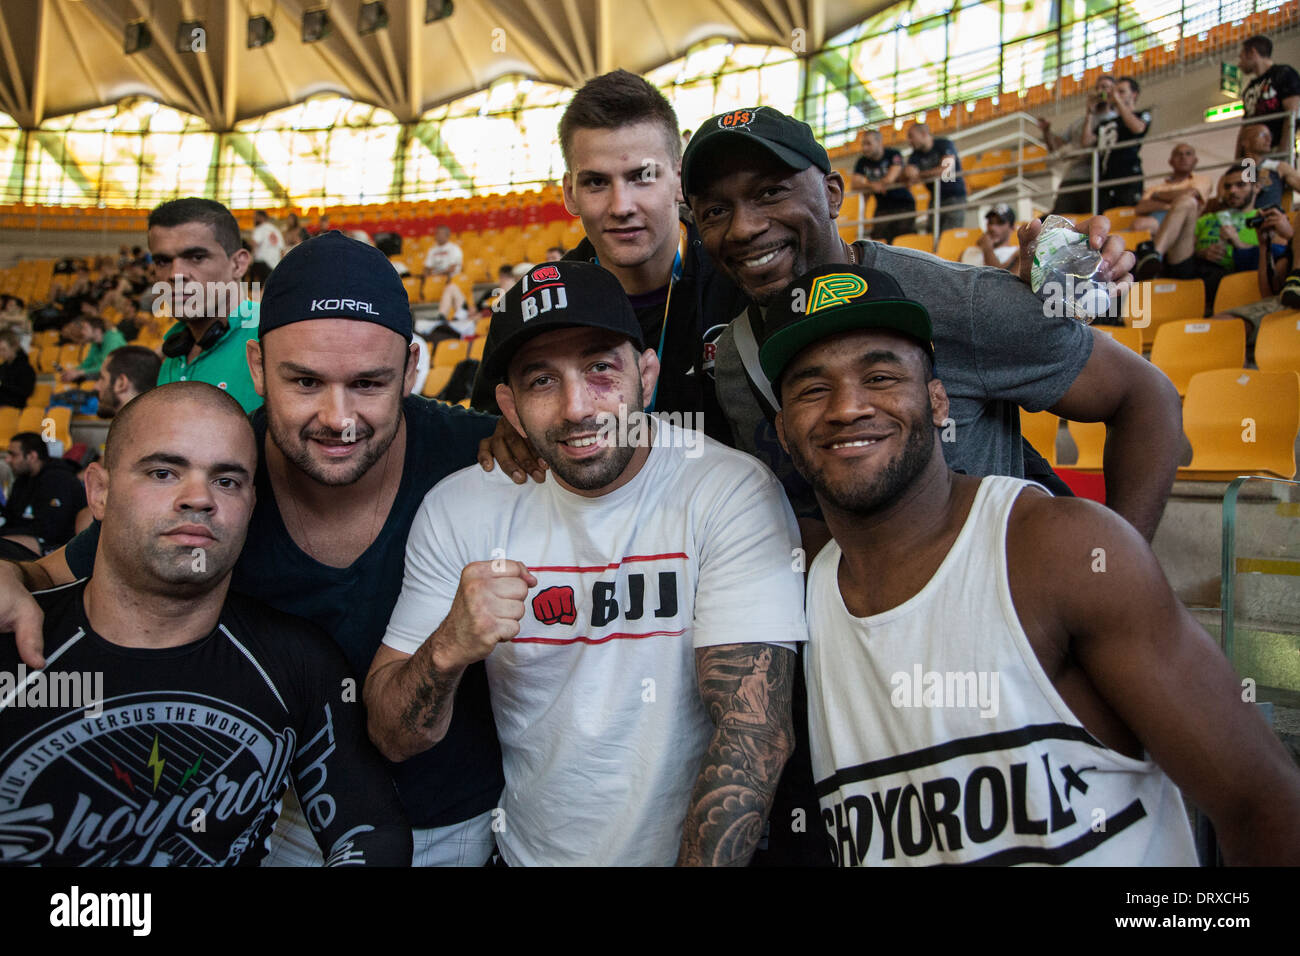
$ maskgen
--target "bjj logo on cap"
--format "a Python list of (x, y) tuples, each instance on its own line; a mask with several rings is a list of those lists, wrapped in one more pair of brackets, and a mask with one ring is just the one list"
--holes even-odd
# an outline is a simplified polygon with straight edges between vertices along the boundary
[(862, 276), (854, 273), (834, 273), (816, 278), (811, 285), (807, 314), (812, 314), (824, 309), (845, 304), (867, 292), (868, 284)]
[(550, 280), (556, 280), (560, 278), (559, 270), (554, 266), (545, 266), (537, 268), (533, 271), (531, 277), (534, 282), (542, 282)]
[[(526, 275), (523, 281), (520, 305), (522, 322), (526, 322), (554, 309), (564, 309), (568, 307), (566, 287), (556, 266), (547, 265), (539, 267)], [(530, 289), (530, 279), (533, 284)]]
[(717, 121), (718, 126), (723, 129), (734, 129), (748, 127), (756, 118), (758, 110), (762, 107), (752, 107), (732, 111), (719, 117)]

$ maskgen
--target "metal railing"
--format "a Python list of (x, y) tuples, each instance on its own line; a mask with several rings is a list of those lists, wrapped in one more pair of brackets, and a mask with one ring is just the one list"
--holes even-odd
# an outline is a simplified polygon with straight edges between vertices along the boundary
[[(931, 233), (937, 243), (943, 211), (968, 211), (987, 204), (988, 197), (996, 196), (999, 201), (1051, 206), (1055, 197), (1085, 191), (1090, 191), (1091, 206), (1097, 214), (1104, 211), (1098, 208), (1099, 192), (1110, 187), (1161, 181), (1168, 175), (1164, 172), (1106, 179), (1100, 178), (1101, 154), (1107, 150), (1101, 146), (1054, 151), (1044, 156), (1025, 158), (1025, 146), (1047, 146), (1039, 134), (1036, 118), (1022, 111), (984, 124), (983, 131), (1008, 122), (1015, 122), (1019, 129), (981, 143), (981, 151), (1009, 144), (1019, 148), (1019, 156), (1007, 163), (983, 166), (963, 171), (963, 175), (1002, 171), (1015, 172), (1011, 177), (968, 196), (965, 202), (944, 204), (938, 188), (931, 189), (931, 203), (928, 210), (864, 217), (867, 193), (858, 192), (858, 217), (844, 224), (856, 226), (858, 239), (867, 238), (867, 227), (875, 224), (918, 219), (923, 216), (930, 220)], [(1188, 127), (1154, 136), (1146, 136), (1108, 148), (1140, 148), (1151, 143), (1177, 141), (1216, 130), (1233, 130), (1234, 143), (1237, 130), (1242, 126), (1260, 124), (1279, 118), (1290, 118), (1293, 131), (1300, 129), (1298, 110), (1294, 113), (1280, 112)], [(1065, 162), (1076, 163), (1086, 157), (1090, 160), (1089, 182), (1056, 186), (1035, 184), (1025, 170), (1027, 166), (1048, 164), (1048, 173), (1031, 174), (1039, 178), (1051, 175), (1049, 166)], [(1293, 134), (1283, 148), (1268, 155), (1296, 166), (1296, 138)], [(1197, 173), (1225, 170), (1239, 164), (1239, 159), (1197, 167)], [(980, 129), (966, 131), (966, 137), (979, 135)], [(1034, 202), (1041, 198), (1049, 199), (1048, 203)]]

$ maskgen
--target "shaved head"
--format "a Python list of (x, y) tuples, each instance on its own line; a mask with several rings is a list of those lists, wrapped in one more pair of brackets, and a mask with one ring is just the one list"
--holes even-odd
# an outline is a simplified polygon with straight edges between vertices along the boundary
[(111, 472), (124, 449), (130, 447), (137, 419), (147, 424), (153, 414), (171, 416), (183, 413), (178, 406), (186, 403), (198, 406), (212, 412), (229, 414), (242, 422), (255, 449), (256, 443), (251, 424), (238, 401), (223, 390), (209, 384), (200, 382), (175, 382), (156, 387), (127, 402), (114, 416), (106, 438), (103, 462), (105, 468)]

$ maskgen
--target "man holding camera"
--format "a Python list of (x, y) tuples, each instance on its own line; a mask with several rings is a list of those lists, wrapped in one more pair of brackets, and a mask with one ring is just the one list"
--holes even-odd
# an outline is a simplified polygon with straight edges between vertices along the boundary
[(1082, 188), (1092, 181), (1092, 162), (1090, 154), (1077, 152), (1085, 148), (1083, 140), (1085, 130), (1089, 130), (1094, 137), (1098, 124), (1113, 118), (1115, 114), (1108, 104), (1115, 82), (1112, 77), (1104, 75), (1098, 78), (1093, 94), (1087, 100), (1085, 115), (1070, 125), (1063, 136), (1052, 133), (1049, 119), (1041, 118), (1037, 121), (1048, 149), (1060, 154), (1075, 156), (1058, 185), (1058, 192), (1052, 213), (1066, 216), (1090, 213), (1092, 196), (1089, 189)]
[(1140, 141), (1147, 131), (1151, 120), (1150, 111), (1136, 109), (1140, 87), (1137, 81), (1130, 77), (1121, 77), (1115, 81), (1104, 104), (1096, 96), (1089, 104), (1089, 112), (1110, 108), (1114, 113), (1092, 125), (1085, 122), (1080, 144), (1086, 148), (1099, 147), (1100, 181), (1105, 182), (1116, 179), (1138, 177), (1129, 182), (1106, 185), (1098, 190), (1097, 213), (1116, 206), (1136, 205), (1143, 192), (1141, 177), (1143, 172), (1140, 154)]

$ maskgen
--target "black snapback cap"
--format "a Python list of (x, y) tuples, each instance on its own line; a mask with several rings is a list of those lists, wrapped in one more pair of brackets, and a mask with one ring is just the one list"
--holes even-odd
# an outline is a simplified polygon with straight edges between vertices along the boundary
[(687, 197), (703, 182), (709, 166), (714, 162), (721, 151), (732, 150), (751, 144), (760, 147), (787, 165), (800, 171), (814, 165), (827, 174), (833, 169), (828, 154), (815, 137), (809, 125), (768, 106), (755, 106), (730, 111), (705, 121), (692, 136), (683, 155), (681, 180), (683, 192)]

